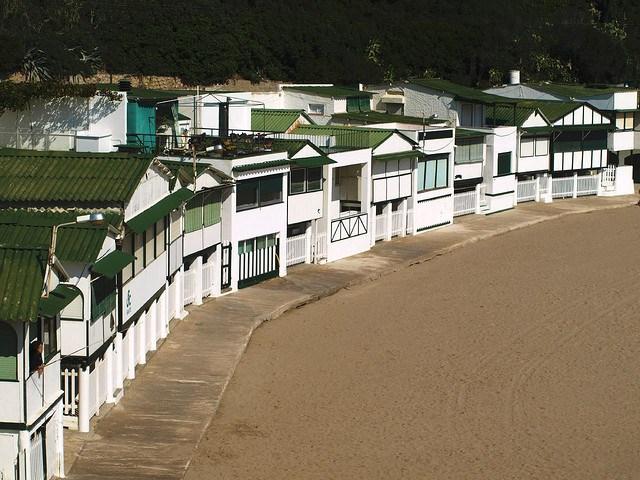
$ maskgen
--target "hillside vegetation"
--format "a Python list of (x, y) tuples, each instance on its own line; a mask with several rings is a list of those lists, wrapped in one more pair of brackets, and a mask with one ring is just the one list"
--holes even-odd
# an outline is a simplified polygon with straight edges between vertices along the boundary
[(596, 83), (634, 81), (640, 69), (640, 2), (633, 0), (453, 0), (326, 0), (311, 2), (304, 0), (145, 0), (3, 0), (0, 4), (0, 76), (22, 71), (31, 79), (68, 78), (73, 75), (90, 75), (98, 70), (116, 73), (175, 76), (190, 84), (220, 83), (237, 76), (253, 80), (275, 79), (288, 81), (350, 83), (400, 80), (412, 76), (442, 76), (474, 86), (502, 82), (508, 69), (521, 68), (525, 79)]

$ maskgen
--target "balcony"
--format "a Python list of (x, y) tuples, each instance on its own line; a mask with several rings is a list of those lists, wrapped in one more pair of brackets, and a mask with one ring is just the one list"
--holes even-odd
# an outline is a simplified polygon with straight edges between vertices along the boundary
[(608, 147), (609, 151), (615, 152), (629, 150), (634, 150), (635, 138), (636, 132), (632, 130), (618, 130), (608, 133)]

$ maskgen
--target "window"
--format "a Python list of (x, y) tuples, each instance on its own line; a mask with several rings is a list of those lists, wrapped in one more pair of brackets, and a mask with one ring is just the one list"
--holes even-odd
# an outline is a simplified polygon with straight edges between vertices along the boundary
[(145, 267), (151, 264), (155, 258), (155, 224), (146, 228), (145, 235), (145, 246), (144, 251)]
[(274, 246), (276, 242), (276, 234), (271, 234), (244, 240), (238, 242), (238, 253), (241, 254), (246, 253), (250, 253), (256, 250), (261, 249), (268, 247)]
[(582, 150), (582, 139), (583, 131), (563, 131), (555, 138), (554, 145), (554, 152), (557, 153), (580, 151)]
[(476, 140), (460, 140), (456, 146), (455, 153), (455, 163), (458, 164), (474, 163), (483, 161), (484, 142)]
[(18, 344), (17, 335), (12, 326), (7, 323), (0, 321), (0, 381), (13, 381), (17, 380), (17, 360)]
[(617, 112), (616, 115), (616, 128), (620, 130), (632, 130), (634, 127), (634, 112)]
[(503, 175), (510, 174), (512, 170), (511, 167), (511, 160), (512, 156), (511, 152), (504, 152), (502, 153), (498, 153), (498, 162), (497, 175)]
[(325, 106), (322, 104), (309, 103), (308, 108), (308, 113), (314, 115), (324, 115), (325, 113)]
[(156, 222), (155, 229), (155, 250), (156, 256), (160, 255), (164, 252), (166, 248), (165, 231), (165, 217)]
[(322, 190), (322, 167), (299, 168), (295, 168), (291, 170), (290, 175), (289, 193), (293, 194), (317, 191)]
[(535, 140), (534, 136), (529, 138), (521, 138), (520, 149), (520, 157), (530, 157), (535, 156)]
[(549, 154), (549, 144), (550, 142), (548, 137), (535, 137), (535, 156), (545, 156)]
[[(135, 234), (130, 234), (125, 236), (122, 243), (122, 251), (129, 254), (134, 255), (133, 243)], [(139, 261), (135, 258), (134, 261), (123, 268), (122, 273), (122, 282), (125, 283), (133, 277), (134, 265)]]
[(248, 209), (270, 205), (282, 202), (282, 175), (271, 175), (273, 176), (261, 177), (256, 179), (239, 181), (236, 186), (237, 190), (236, 200), (237, 206), (237, 211), (247, 210)]
[(170, 227), (170, 238), (171, 242), (175, 241), (182, 234), (181, 227), (181, 212), (182, 211), (179, 210), (171, 212), (170, 217), (171, 224)]
[(43, 351), (44, 361), (46, 362), (54, 355), (58, 352), (57, 339), (57, 317), (45, 318), (42, 321), (42, 333)]
[(594, 131), (590, 131), (584, 136), (581, 149), (586, 151), (589, 150), (607, 150), (607, 132), (602, 130), (596, 130)]
[(202, 229), (203, 221), (203, 207), (202, 203), (203, 199), (201, 195), (197, 195), (186, 203), (185, 212), (185, 233), (190, 233)]
[(221, 222), (221, 191), (209, 191), (204, 194), (203, 202), (204, 204), (203, 208), (204, 224), (205, 228)]
[(134, 255), (136, 259), (134, 263), (135, 268), (134, 269), (134, 276), (138, 274), (143, 270), (144, 266), (144, 249), (143, 234), (134, 234), (135, 236), (134, 251)]
[(423, 159), (418, 162), (418, 191), (423, 191), (448, 187), (448, 157), (437, 157), (435, 158), (431, 158)]
[(93, 320), (108, 315), (116, 306), (116, 285), (114, 280), (103, 276), (101, 276), (92, 280), (91, 285), (91, 317)]

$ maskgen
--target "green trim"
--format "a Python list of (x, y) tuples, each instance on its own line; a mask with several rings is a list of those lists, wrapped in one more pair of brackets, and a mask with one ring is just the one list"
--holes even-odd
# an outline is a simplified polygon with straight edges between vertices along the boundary
[(249, 164), (236, 166), (232, 168), (233, 173), (252, 171), (260, 170), (270, 168), (281, 166), (288, 166), (292, 163), (289, 160), (284, 159), (280, 160), (275, 160), (266, 162)]
[(375, 155), (371, 158), (376, 161), (381, 161), (385, 162), (389, 161), (407, 159), (414, 159), (426, 157), (427, 155), (420, 151), (416, 150), (412, 150), (410, 151), (400, 152), (388, 154)]
[(50, 292), (48, 297), (40, 299), (38, 307), (38, 314), (47, 317), (54, 317), (75, 299), (81, 293), (78, 289), (68, 285), (59, 284)]
[(126, 223), (127, 227), (134, 232), (140, 234), (144, 232), (148, 227), (174, 210), (187, 200), (193, 196), (193, 192), (187, 188), (183, 187), (164, 198), (151, 207), (137, 215)]
[(132, 255), (119, 250), (115, 250), (98, 260), (91, 268), (92, 272), (100, 274), (109, 278), (113, 278), (128, 265), (132, 263), (136, 258)]
[(299, 167), (303, 167), (307, 168), (328, 165), (338, 163), (330, 158), (325, 156), (319, 156), (317, 157), (309, 157), (297, 159), (292, 160), (292, 164)]

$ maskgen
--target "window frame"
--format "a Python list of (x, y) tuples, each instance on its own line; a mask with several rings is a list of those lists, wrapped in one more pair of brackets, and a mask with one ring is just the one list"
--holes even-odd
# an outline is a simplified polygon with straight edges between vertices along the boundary
[[(506, 152), (500, 152), (497, 154), (496, 163), (496, 176), (504, 176), (513, 174), (513, 153), (512, 151), (508, 151)], [(501, 173), (500, 168), (501, 160), (501, 156), (505, 156), (503, 155), (508, 155), (509, 157), (509, 171), (505, 173)]]
[(10, 323), (6, 322), (0, 321), (1, 331), (5, 329), (12, 334), (13, 343), (10, 342), (5, 345), (13, 346), (13, 350), (7, 353), (14, 354), (7, 358), (13, 358), (14, 362), (14, 378), (4, 378), (0, 377), (0, 384), (3, 382), (20, 382), (19, 377), (20, 377), (18, 369), (18, 356), (19, 352), (18, 339), (18, 333), (13, 327)]
[[(325, 104), (319, 103), (309, 103), (307, 112), (309, 115), (313, 115), (324, 116), (325, 114)], [(313, 107), (319, 107), (316, 112)]]
[[(238, 192), (236, 189), (236, 212), (240, 212), (258, 208), (262, 208), (279, 204), (284, 203), (284, 194), (282, 186), (282, 174), (275, 174), (261, 177), (257, 177), (245, 180), (241, 180), (236, 184), (238, 188), (252, 183), (256, 183), (256, 203), (242, 206), (238, 204)], [(279, 200), (263, 202), (261, 198), (263, 189), (262, 185), (270, 180), (275, 180), (277, 176), (279, 183)]]
[[(450, 179), (449, 181), (450, 174), (449, 159), (448, 155), (437, 155), (431, 158), (427, 157), (418, 160), (417, 176), (418, 186), (417, 191), (420, 193), (445, 189), (450, 187)], [(446, 168), (446, 173), (445, 175), (446, 181), (444, 186), (437, 186), (438, 172), (438, 164), (443, 161)], [(429, 170), (427, 164), (432, 162), (435, 163), (435, 168), (433, 171), (433, 178), (434, 186), (431, 188), (428, 187), (427, 179)], [(419, 178), (420, 173), (420, 164), (424, 164), (423, 175), (424, 179)], [(420, 188), (421, 184), (424, 188)]]
[[(301, 194), (322, 191), (323, 187), (324, 174), (322, 166), (318, 166), (314, 167), (295, 167), (290, 169), (289, 178), (289, 189), (288, 193), (290, 196), (295, 195), (299, 195)], [(303, 183), (303, 187), (301, 191), (295, 192), (292, 191), (292, 172), (299, 172), (303, 171), (304, 178)], [(310, 172), (319, 172), (319, 177), (317, 180), (313, 180), (314, 182), (318, 181), (318, 187), (310, 188)]]

